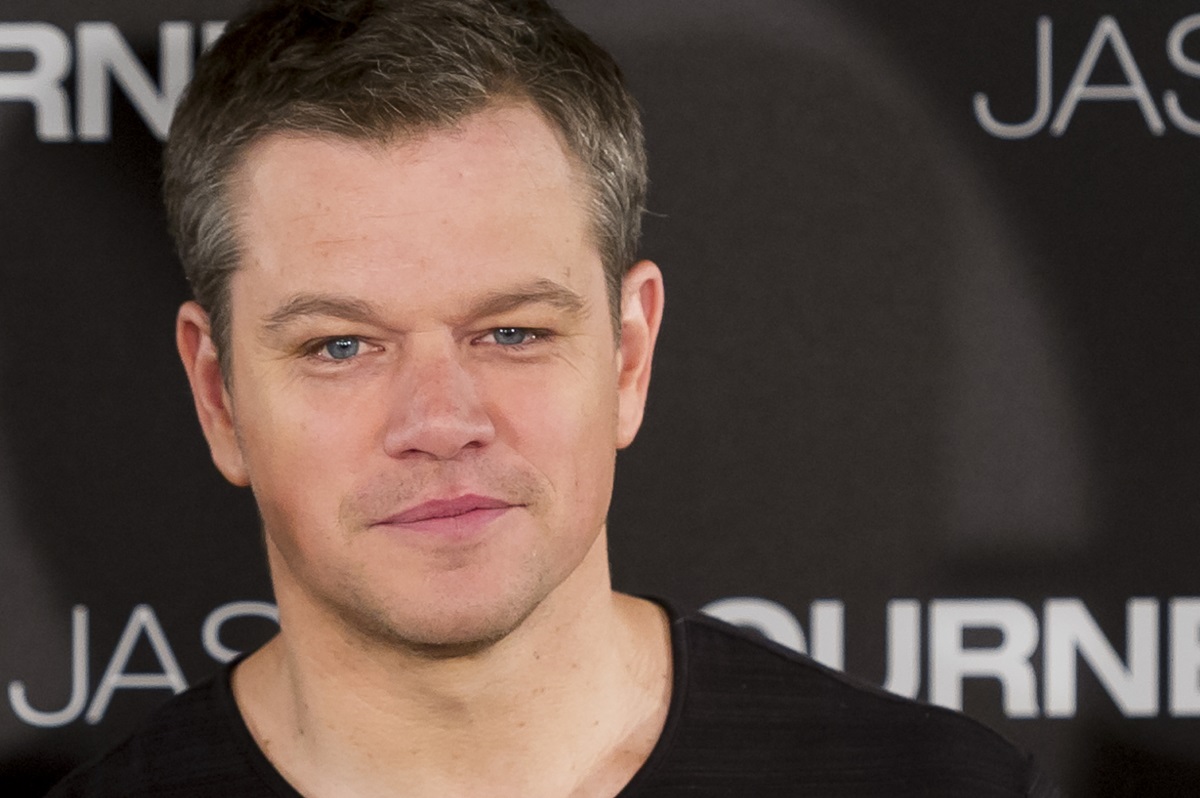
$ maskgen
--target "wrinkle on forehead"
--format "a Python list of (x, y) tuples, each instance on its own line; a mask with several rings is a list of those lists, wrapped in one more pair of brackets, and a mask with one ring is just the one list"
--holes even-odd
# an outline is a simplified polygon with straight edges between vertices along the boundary
[[(488, 144), (502, 139), (517, 168), (526, 178), (529, 191), (536, 192), (557, 184), (567, 184), (572, 202), (586, 217), (585, 232), (589, 245), (598, 246), (591, 183), (581, 162), (568, 145), (562, 132), (534, 105), (525, 98), (502, 96), (477, 112), (464, 117), (451, 127), (424, 127), (387, 136), (360, 139), (318, 131), (280, 131), (268, 133), (246, 147), (231, 175), (227, 190), (239, 239), (245, 241), (244, 217), (249, 204), (254, 201), (261, 169), (268, 168), (266, 153), (315, 144), (326, 145), (332, 157), (327, 183), (335, 186), (339, 171), (331, 166), (340, 151), (366, 152), (379, 160), (401, 158), (409, 168), (419, 169), (431, 159), (423, 148), (439, 137), (459, 146), (453, 169), (439, 169), (442, 182), (461, 181), (486, 170), (495, 161)], [(437, 207), (392, 208), (385, 211), (363, 207), (359, 218), (393, 219), (422, 216), (434, 212), (453, 212), (453, 205), (444, 203)], [(304, 192), (312, 194), (313, 202), (300, 217), (322, 213), (320, 192)], [(530, 137), (527, 122), (530, 115), (540, 121), (537, 136)], [(339, 243), (337, 238), (313, 243)]]

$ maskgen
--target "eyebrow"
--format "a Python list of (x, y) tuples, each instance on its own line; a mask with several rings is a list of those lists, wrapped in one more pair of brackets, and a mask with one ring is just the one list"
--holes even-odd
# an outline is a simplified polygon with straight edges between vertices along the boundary
[[(486, 294), (471, 305), (466, 314), (466, 318), (480, 318), (498, 315), (532, 304), (544, 304), (561, 310), (573, 316), (582, 315), (588, 306), (586, 300), (576, 292), (550, 279), (541, 278), (528, 283)], [(358, 299), (338, 295), (318, 293), (314, 294), (300, 294), (292, 297), (263, 319), (268, 331), (275, 332), (298, 319), (309, 317), (329, 317), (357, 323), (380, 325), (382, 314), (374, 304)]]
[(581, 315), (587, 307), (587, 302), (576, 292), (550, 279), (541, 278), (511, 289), (493, 292), (484, 296), (471, 307), (468, 317), (477, 318), (498, 315), (531, 304), (545, 304), (576, 316)]
[(318, 316), (332, 317), (359, 323), (376, 323), (380, 315), (372, 304), (361, 300), (341, 296), (324, 294), (300, 294), (290, 299), (264, 318), (266, 328), (273, 332), (300, 318)]

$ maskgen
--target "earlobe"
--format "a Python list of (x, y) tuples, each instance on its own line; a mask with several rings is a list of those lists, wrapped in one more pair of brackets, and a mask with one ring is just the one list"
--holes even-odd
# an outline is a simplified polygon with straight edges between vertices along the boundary
[(198, 417), (209, 446), (213, 461), (228, 481), (239, 486), (249, 485), (248, 473), (234, 427), (231, 398), (225, 383), (216, 347), (212, 339), (208, 314), (195, 302), (185, 302), (177, 315), (176, 342), (191, 388)]
[(664, 305), (664, 291), (662, 275), (657, 266), (649, 261), (641, 261), (632, 267), (622, 282), (620, 361), (618, 380), (618, 414), (617, 447), (623, 448), (631, 444), (641, 424), (648, 390), (654, 348), (661, 323)]

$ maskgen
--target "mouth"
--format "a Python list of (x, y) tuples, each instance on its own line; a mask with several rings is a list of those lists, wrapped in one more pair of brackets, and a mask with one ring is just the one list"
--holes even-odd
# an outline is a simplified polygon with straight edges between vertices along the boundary
[(482, 525), (502, 515), (511, 508), (522, 506), (499, 498), (469, 494), (449, 499), (436, 499), (427, 501), (381, 520), (376, 525), (408, 528), (427, 531), (444, 531)]

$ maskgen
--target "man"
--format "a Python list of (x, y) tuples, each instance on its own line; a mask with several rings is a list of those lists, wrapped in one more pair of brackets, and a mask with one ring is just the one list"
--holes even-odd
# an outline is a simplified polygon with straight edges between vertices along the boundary
[(420, 796), (925, 795), (1008, 796), (1042, 794), (1027, 760), (1001, 739), (965, 718), (857, 686), (801, 657), (712, 620), (674, 617), (661, 605), (615, 593), (609, 584), (605, 524), (617, 451), (631, 443), (641, 422), (664, 298), (659, 269), (635, 258), (646, 184), (640, 121), (612, 60), (539, 0), (307, 0), (267, 3), (234, 23), (201, 64), (174, 121), (165, 160), (165, 192), (172, 229), (196, 297), (178, 313), (177, 340), (214, 462), (229, 481), (255, 491), (281, 620), (278, 636), (215, 680), (174, 699), (135, 737), (62, 783), (54, 795)]

